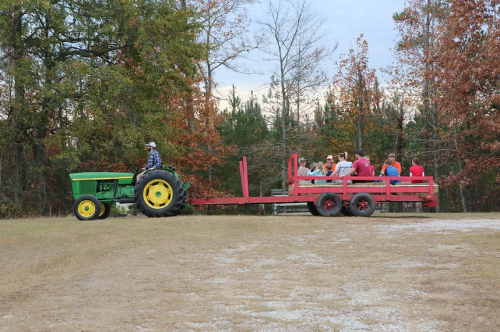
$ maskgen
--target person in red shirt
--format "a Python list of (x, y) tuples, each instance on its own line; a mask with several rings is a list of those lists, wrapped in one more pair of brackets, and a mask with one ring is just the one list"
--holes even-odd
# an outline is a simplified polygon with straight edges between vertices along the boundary
[[(371, 165), (370, 168), (371, 166), (372, 175), (375, 176), (375, 167)], [(369, 156), (364, 156), (365, 159), (371, 162)]]
[[(395, 160), (395, 155), (396, 154), (393, 153), (389, 154), (389, 160), (393, 161), (392, 162), (392, 166), (396, 167), (398, 171), (398, 175), (400, 176), (402, 171), (401, 166), (401, 164)], [(380, 175), (383, 176), (388, 165), (384, 164), (381, 171)]]
[[(419, 165), (419, 160), (416, 156), (412, 159), (412, 163), (413, 165), (410, 169), (410, 175), (411, 177), (415, 176), (425, 176), (423, 167)], [(422, 183), (425, 181), (421, 180), (412, 180), (411, 183)]]
[[(355, 162), (353, 163), (353, 167), (343, 175), (338, 176), (342, 178), (345, 176), (350, 176), (356, 172), (358, 177), (359, 176), (373, 176), (371, 169), (370, 161), (363, 158), (364, 155), (362, 150), (359, 150), (355, 152)], [(353, 180), (353, 184), (354, 183), (373, 182), (373, 180)]]

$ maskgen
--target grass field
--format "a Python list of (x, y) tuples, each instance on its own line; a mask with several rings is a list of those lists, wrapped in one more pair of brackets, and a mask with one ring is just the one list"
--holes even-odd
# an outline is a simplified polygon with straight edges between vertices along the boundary
[(406, 215), (380, 214), (370, 218), (326, 218), (307, 216), (190, 216), (160, 219), (134, 218), (109, 218), (105, 220), (83, 222), (70, 218), (0, 220), (0, 331), (276, 331), (500, 331), (500, 214), (438, 214)]

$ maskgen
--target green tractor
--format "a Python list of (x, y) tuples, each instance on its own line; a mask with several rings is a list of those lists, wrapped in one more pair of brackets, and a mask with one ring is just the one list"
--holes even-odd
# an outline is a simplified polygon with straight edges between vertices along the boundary
[(135, 168), (133, 173), (97, 172), (76, 173), (70, 174), (73, 192), (73, 197), (75, 201), (73, 210), (76, 217), (80, 220), (104, 219), (108, 217), (112, 206), (116, 203), (135, 203), (140, 211), (148, 217), (166, 217), (178, 215), (184, 209), (187, 198), (187, 190), (192, 183), (185, 184), (179, 179), (174, 167), (170, 167), (146, 171), (139, 181), (136, 181), (139, 169)]

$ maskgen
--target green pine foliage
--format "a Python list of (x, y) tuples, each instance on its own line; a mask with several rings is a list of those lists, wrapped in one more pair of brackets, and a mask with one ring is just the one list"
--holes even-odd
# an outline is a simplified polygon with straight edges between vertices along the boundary
[[(1, 174), (0, 216), (17, 216), (33, 214), (48, 214), (50, 206), (54, 212), (65, 213), (72, 209), (68, 173), (89, 170), (104, 170), (124, 171), (136, 164), (142, 164), (146, 158), (143, 145), (153, 137), (162, 137), (167, 142), (175, 141), (181, 133), (178, 127), (168, 125), (168, 121), (178, 111), (170, 106), (171, 99), (183, 91), (191, 90), (197, 75), (196, 61), (205, 56), (205, 49), (195, 40), (198, 28), (193, 19), (197, 13), (179, 9), (175, 1), (100, 1), (65, 0), (61, 1), (33, 0), (18, 2), (0, 0), (0, 133), (1, 141), (0, 152)], [(174, 145), (163, 144), (161, 153), (167, 158), (178, 152)]]
[[(223, 109), (224, 120), (219, 129), (220, 134), (225, 140), (225, 144), (234, 146), (233, 152), (225, 164), (214, 168), (214, 177), (221, 179), (219, 189), (237, 196), (242, 196), (241, 182), (239, 168), (239, 161), (245, 156), (248, 158), (247, 163), (249, 167), (249, 191), (251, 196), (260, 196), (262, 188), (267, 188), (262, 177), (262, 165), (257, 168), (255, 166), (257, 160), (254, 156), (259, 155), (259, 146), (271, 137), (271, 132), (268, 128), (266, 120), (262, 113), (262, 109), (253, 93), (250, 99), (242, 103), (241, 99), (237, 94), (234, 85), (229, 97), (230, 109)], [(256, 213), (257, 207), (234, 207), (224, 209), (224, 213)], [(220, 212), (215, 209), (214, 213)]]

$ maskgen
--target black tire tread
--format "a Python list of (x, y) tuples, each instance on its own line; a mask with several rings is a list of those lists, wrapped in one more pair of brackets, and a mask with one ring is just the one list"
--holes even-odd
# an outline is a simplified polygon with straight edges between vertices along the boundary
[[(184, 197), (182, 185), (181, 181), (169, 172), (160, 170), (156, 171), (152, 171), (144, 174), (135, 187), (134, 192), (134, 196), (135, 202), (140, 212), (151, 218), (162, 217), (168, 217), (177, 215), (180, 211)], [(161, 179), (167, 181), (172, 188), (173, 192), (172, 202), (164, 208), (160, 210), (156, 210), (152, 209), (146, 204), (142, 198), (143, 191), (146, 184), (157, 179)]]
[(186, 207), (186, 203), (187, 201), (188, 195), (187, 191), (184, 191), (183, 196), (183, 200), (179, 209), (179, 213), (181, 213), (184, 209)]
[[(316, 208), (319, 214), (325, 217), (332, 217), (337, 216), (341, 209), (342, 205), (342, 201), (339, 196), (334, 193), (328, 192), (326, 192), (319, 196), (316, 203)], [(323, 204), (326, 199), (332, 199), (335, 203), (335, 207), (331, 210), (326, 210), (323, 208)]]
[[(369, 217), (375, 212), (376, 204), (375, 200), (372, 195), (371, 195), (367, 193), (356, 193), (352, 198), (349, 204), (349, 209), (353, 214), (354, 216), (365, 217)], [(368, 201), (369, 205), (368, 209), (366, 210), (359, 210), (358, 205), (359, 200), (364, 200)]]
[(98, 219), (106, 219), (109, 215), (111, 211), (111, 204), (107, 203), (103, 203), (105, 207), (105, 210), (103, 214), (98, 217)]
[[(93, 196), (87, 195), (86, 195), (79, 197), (75, 202), (73, 207), (73, 211), (76, 218), (82, 221), (90, 220), (94, 220), (98, 218), (100, 213), (100, 202)], [(78, 211), (78, 206), (82, 200), (91, 200), (96, 206), (96, 211), (95, 215), (89, 218), (84, 217), (79, 214)]]
[(341, 214), (345, 216), (349, 216), (350, 217), (355, 215), (350, 211), (348, 207), (342, 206), (341, 210)]
[(314, 203), (315, 202), (307, 202), (307, 205), (310, 212), (313, 216), (321, 216), (321, 214), (317, 211), (316, 206)]

